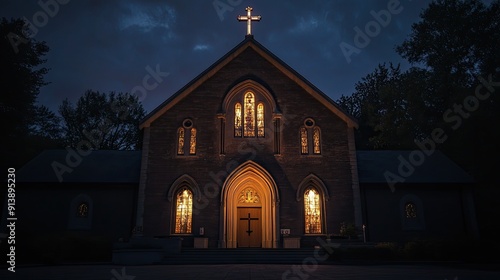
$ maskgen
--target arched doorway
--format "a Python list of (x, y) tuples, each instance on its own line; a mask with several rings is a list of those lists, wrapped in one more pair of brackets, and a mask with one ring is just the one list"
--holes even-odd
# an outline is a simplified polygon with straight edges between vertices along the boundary
[(279, 240), (278, 229), (278, 220), (279, 198), (276, 184), (271, 176), (264, 168), (252, 161), (247, 161), (234, 170), (227, 178), (222, 188), (221, 203), (222, 212), (221, 210), (220, 247), (226, 248), (249, 247), (276, 248)]

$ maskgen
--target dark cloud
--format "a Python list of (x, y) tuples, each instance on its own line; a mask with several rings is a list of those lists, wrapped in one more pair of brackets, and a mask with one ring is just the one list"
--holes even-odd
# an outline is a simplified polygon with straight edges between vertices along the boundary
[[(371, 13), (386, 9), (389, 1), (333, 1), (325, 0), (299, 1), (231, 0), (201, 1), (167, 1), (161, 0), (137, 1), (78, 1), (74, 0), (59, 6), (59, 11), (38, 29), (35, 39), (45, 41), (51, 49), (47, 57), (47, 65), (51, 70), (45, 79), (52, 83), (43, 88), (39, 98), (40, 102), (55, 110), (64, 98), (75, 100), (88, 89), (103, 91), (131, 91), (134, 87), (142, 84), (143, 77), (148, 74), (146, 67), (155, 68), (158, 64), (161, 70), (170, 74), (157, 87), (149, 92), (143, 102), (146, 110), (150, 111), (244, 39), (246, 24), (237, 22), (236, 16), (245, 14), (245, 6), (254, 6), (254, 14), (262, 16), (262, 21), (253, 25), (253, 34), (257, 40), (313, 83), (333, 99), (339, 98), (341, 94), (351, 94), (355, 83), (383, 62), (400, 62), (401, 58), (394, 52), (394, 46), (401, 43), (410, 32), (412, 23), (418, 21), (420, 12), (430, 1), (401, 0), (399, 6), (403, 8), (400, 13), (392, 16), (389, 23), (357, 54), (352, 55), (349, 64), (339, 46), (341, 41), (354, 46), (355, 27), (362, 29), (374, 19)], [(43, 11), (36, 1), (12, 1), (2, 1), (0, 15), (4, 17), (25, 17), (32, 21), (37, 12)], [(225, 8), (218, 12), (215, 6)]]

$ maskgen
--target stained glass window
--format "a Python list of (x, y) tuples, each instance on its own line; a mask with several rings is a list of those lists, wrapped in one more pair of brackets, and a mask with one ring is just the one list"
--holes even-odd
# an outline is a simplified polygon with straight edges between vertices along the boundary
[(240, 103), (236, 103), (235, 106), (235, 110), (234, 129), (234, 136), (237, 137), (241, 137), (242, 135), (242, 110), (241, 105)]
[(179, 128), (178, 131), (178, 141), (177, 154), (181, 155), (184, 154), (184, 145), (185, 135), (184, 128)]
[(314, 233), (322, 233), (321, 220), (321, 212), (320, 195), (314, 188), (310, 188), (305, 191), (304, 195), (305, 217), (305, 233), (313, 234)]
[(189, 153), (192, 155), (196, 154), (196, 136), (197, 132), (195, 128), (191, 128), (190, 131), (191, 135), (190, 136), (190, 149)]
[(247, 137), (255, 137), (255, 113), (254, 98), (255, 100), (253, 93), (249, 92), (245, 94), (244, 108), (244, 121), (245, 119), (244, 128), (244, 136)]
[(304, 154), (308, 154), (309, 152), (308, 146), (308, 142), (307, 129), (304, 127), (302, 127), (300, 131), (301, 143), (301, 153)]
[(257, 121), (258, 137), (264, 137), (264, 106), (261, 102), (257, 107)]
[(176, 195), (176, 204), (175, 227), (175, 233), (192, 233), (192, 192), (188, 188), (184, 188)]
[(79, 204), (77, 211), (77, 216), (80, 217), (84, 218), (88, 217), (88, 208), (89, 208), (87, 203), (83, 202)]
[(414, 203), (407, 203), (405, 206), (405, 214), (406, 218), (410, 219), (415, 218), (417, 217), (417, 213), (416, 206)]
[(320, 130), (318, 127), (314, 127), (313, 132), (313, 153), (315, 154), (319, 154), (321, 153), (320, 142)]

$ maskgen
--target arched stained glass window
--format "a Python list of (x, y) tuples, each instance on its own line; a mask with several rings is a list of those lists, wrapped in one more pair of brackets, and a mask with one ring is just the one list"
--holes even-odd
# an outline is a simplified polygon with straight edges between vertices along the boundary
[(242, 135), (242, 108), (240, 103), (236, 103), (235, 106), (235, 110), (234, 129), (234, 136), (237, 137), (241, 137)]
[(308, 188), (304, 194), (304, 204), (305, 212), (304, 210), (305, 218), (305, 234), (317, 234), (322, 233), (322, 218), (321, 203), (320, 194), (313, 188)]
[(313, 132), (313, 153), (315, 154), (319, 154), (321, 153), (320, 142), (320, 131), (319, 127), (314, 127)]
[(321, 155), (321, 132), (320, 127), (316, 125), (315, 121), (311, 118), (306, 118), (303, 125), (300, 129), (300, 136), (301, 154), (306, 155), (312, 154), (317, 155)]
[(192, 155), (196, 154), (196, 132), (197, 132), (195, 128), (191, 128), (190, 131), (191, 132), (190, 139), (190, 148), (189, 153)]
[(415, 204), (410, 202), (405, 205), (405, 217), (408, 219), (412, 219), (417, 218), (417, 209)]
[(301, 153), (303, 154), (307, 154), (309, 153), (308, 144), (308, 136), (307, 129), (304, 127), (302, 127), (300, 131), (301, 143)]
[(81, 202), (83, 203), (80, 203), (77, 209), (77, 216), (83, 218), (87, 218), (88, 216), (89, 207), (87, 203), (85, 202)]
[(178, 134), (177, 132), (178, 139), (177, 154), (181, 155), (184, 154), (184, 150), (185, 134), (184, 127), (183, 129), (182, 127), (178, 129)]
[(257, 107), (257, 121), (258, 137), (264, 137), (264, 105), (261, 103), (259, 103)]
[(245, 95), (244, 102), (244, 136), (247, 137), (255, 137), (255, 98), (253, 93), (249, 92), (248, 91)]
[(192, 232), (192, 208), (193, 194), (188, 188), (184, 187), (179, 192), (176, 197), (176, 202), (175, 225), (175, 233), (182, 234), (188, 234)]

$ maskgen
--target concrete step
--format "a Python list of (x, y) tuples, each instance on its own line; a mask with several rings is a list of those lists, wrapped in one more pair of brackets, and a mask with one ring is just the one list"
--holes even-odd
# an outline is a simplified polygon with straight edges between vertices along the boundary
[(320, 261), (321, 257), (325, 256), (327, 253), (322, 250), (316, 249), (316, 251), (313, 249), (183, 249), (181, 253), (163, 258), (162, 263), (167, 264), (244, 264), (300, 264), (306, 261), (314, 259), (319, 264), (327, 262), (325, 261)]

